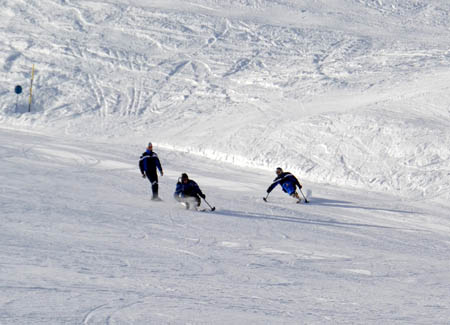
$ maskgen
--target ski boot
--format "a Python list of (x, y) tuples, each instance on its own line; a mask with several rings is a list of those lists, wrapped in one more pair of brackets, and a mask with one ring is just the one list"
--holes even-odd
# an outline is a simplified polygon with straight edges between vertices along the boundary
[(297, 199), (297, 202), (295, 203), (301, 203), (301, 199), (298, 194), (297, 192), (294, 192), (291, 196), (296, 199)]

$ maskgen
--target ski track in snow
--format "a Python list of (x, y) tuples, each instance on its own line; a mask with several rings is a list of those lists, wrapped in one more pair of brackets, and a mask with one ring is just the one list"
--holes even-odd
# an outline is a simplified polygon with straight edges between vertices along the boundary
[[(411, 323), (441, 323), (450, 317), (448, 294), (449, 286), (448, 265), (449, 234), (448, 206), (427, 205), (394, 196), (314, 185), (310, 204), (296, 204), (277, 189), (265, 204), (261, 199), (263, 190), (274, 176), (263, 170), (238, 169), (230, 165), (172, 151), (157, 150), (167, 174), (160, 179), (162, 203), (151, 203), (149, 182), (141, 178), (136, 166), (141, 147), (92, 142), (0, 129), (0, 162), (2, 187), (0, 198), (2, 223), (0, 229), (0, 323), (5, 324), (29, 323), (38, 324), (61, 323), (93, 324), (152, 323), (245, 323)], [(172, 193), (180, 171), (187, 171), (200, 185), (217, 209), (215, 213), (186, 211), (172, 200)], [(246, 184), (246, 190), (234, 191), (232, 185)]]
[[(32, 1), (23, 9), (19, 1), (9, 2), (4, 13), (0, 60), (1, 99), (0, 104), (0, 120), (3, 125), (37, 129), (48, 128), (85, 137), (115, 137), (127, 143), (143, 135), (170, 147), (241, 165), (271, 168), (281, 164), (311, 181), (387, 191), (417, 199), (430, 198), (448, 200), (450, 191), (449, 172), (450, 153), (448, 72), (449, 8), (447, 1), (369, 1), (341, 0), (331, 4), (320, 1), (304, 3), (292, 1), (156, 1), (151, 4), (136, 0), (78, 2), (45, 0)], [(33, 114), (14, 114), (15, 98), (8, 89), (13, 89), (14, 83), (23, 83), (25, 95), (32, 62), (37, 65)], [(20, 102), (19, 112), (27, 110), (24, 95)], [(417, 175), (424, 167), (427, 174)]]
[[(88, 324), (209, 323), (406, 324), (445, 324), (450, 319), (448, 273), (450, 174), (449, 1), (355, 0), (320, 1), (266, 0), (182, 0), (28, 1), (0, 1), (0, 196), (0, 324)], [(188, 171), (218, 208), (214, 213), (187, 212), (171, 201), (173, 186), (182, 171)], [(136, 160), (148, 140), (156, 144), (166, 170), (160, 186), (165, 201), (157, 205), (148, 202), (149, 183), (138, 176)], [(310, 204), (295, 205), (277, 190), (265, 205), (261, 199), (277, 165), (297, 174), (306, 189), (314, 190)], [(31, 64), (36, 64), (32, 113), (27, 113)], [(24, 86), (16, 113), (14, 85)]]

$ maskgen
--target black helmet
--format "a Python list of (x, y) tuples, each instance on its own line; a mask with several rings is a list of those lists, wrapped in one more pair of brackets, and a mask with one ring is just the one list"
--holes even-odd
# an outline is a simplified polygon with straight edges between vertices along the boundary
[(189, 178), (187, 174), (188, 173), (182, 173), (181, 178), (183, 180), (188, 180)]

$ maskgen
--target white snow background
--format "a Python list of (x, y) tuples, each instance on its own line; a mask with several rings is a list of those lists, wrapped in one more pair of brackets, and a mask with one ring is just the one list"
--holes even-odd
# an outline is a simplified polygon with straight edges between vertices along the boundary
[[(114, 0), (104, 1), (56, 0), (0, 0), (0, 324), (450, 324), (450, 3), (446, 0), (314, 0), (304, 1), (282, 0)], [(197, 181), (217, 211), (205, 213), (184, 210), (171, 199), (177, 178), (184, 171)], [(310, 204), (297, 205), (277, 188), (265, 204), (262, 199), (278, 165), (296, 174), (307, 190), (313, 190)], [(149, 182), (141, 178), (136, 163), (148, 140), (153, 142), (167, 174), (159, 179), (163, 203), (151, 203)], [(27, 113), (31, 66), (36, 66), (31, 113)], [(25, 92), (17, 99), (13, 88), (20, 83)]]

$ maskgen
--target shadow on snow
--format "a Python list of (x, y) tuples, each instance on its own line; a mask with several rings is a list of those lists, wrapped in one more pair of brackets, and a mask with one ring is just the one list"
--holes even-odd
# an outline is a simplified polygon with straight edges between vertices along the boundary
[(377, 211), (382, 211), (398, 213), (407, 214), (416, 214), (416, 212), (412, 211), (403, 210), (397, 209), (392, 209), (376, 207), (371, 207), (359, 205), (354, 205), (353, 202), (348, 201), (336, 200), (332, 200), (318, 197), (314, 197), (310, 203), (308, 204), (316, 205), (333, 207), (342, 208), (359, 209)]
[(316, 220), (298, 217), (285, 216), (279, 215), (271, 215), (259, 213), (247, 212), (232, 210), (222, 209), (220, 210), (216, 210), (215, 214), (240, 218), (252, 219), (267, 220), (289, 222), (303, 224), (318, 225), (334, 227), (365, 227), (387, 229), (400, 229), (398, 228), (378, 225), (359, 223), (350, 223), (342, 222), (334, 220)]
[[(258, 213), (254, 212), (248, 212), (224, 209), (215, 212), (215, 214), (240, 218), (253, 219), (268, 220), (304, 224), (325, 226), (334, 227), (360, 227), (386, 229), (407, 230), (412, 230), (410, 229), (393, 227), (373, 224), (363, 223), (342, 222), (334, 219), (322, 220), (312, 219), (309, 213), (310, 218), (300, 217), (302, 216), (297, 217), (282, 215)], [(307, 205), (316, 205), (343, 208), (370, 210), (413, 214), (417, 212), (403, 210), (391, 209), (353, 205), (352, 202), (346, 201), (333, 200), (322, 198), (314, 198), (312, 202)]]

